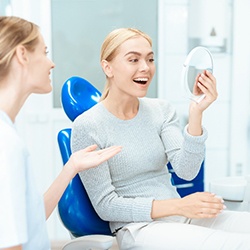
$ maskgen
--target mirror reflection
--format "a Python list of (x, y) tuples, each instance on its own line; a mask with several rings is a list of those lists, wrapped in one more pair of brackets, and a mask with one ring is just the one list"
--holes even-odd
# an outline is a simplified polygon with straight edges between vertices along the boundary
[(205, 97), (204, 93), (202, 93), (200, 89), (196, 88), (196, 79), (204, 70), (208, 70), (212, 72), (213, 72), (213, 59), (210, 51), (205, 47), (199, 46), (190, 51), (184, 63), (183, 72), (183, 79), (184, 87), (188, 96), (188, 97), (197, 102), (199, 102)]

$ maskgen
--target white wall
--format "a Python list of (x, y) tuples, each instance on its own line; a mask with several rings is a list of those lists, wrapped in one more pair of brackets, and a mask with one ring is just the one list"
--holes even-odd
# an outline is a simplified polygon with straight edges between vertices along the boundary
[[(250, 8), (250, 1), (246, 0), (224, 1), (225, 0), (214, 1), (205, 1), (209, 5), (215, 4), (214, 7), (206, 8), (208, 14), (207, 21), (216, 19), (216, 13), (218, 18), (223, 18), (223, 13), (226, 14), (226, 19), (222, 23), (227, 24), (224, 34), (227, 39), (227, 50), (221, 53), (213, 53), (214, 61), (214, 75), (216, 76), (219, 96), (217, 101), (204, 113), (204, 123), (209, 132), (209, 137), (207, 143), (207, 148), (205, 172), (205, 179), (206, 189), (208, 189), (210, 180), (230, 175), (245, 175), (250, 173), (249, 160), (250, 116), (249, 118), (250, 82), (248, 75), (250, 63), (250, 33), (246, 29), (246, 23), (248, 23), (250, 18), (248, 11)], [(176, 106), (183, 124), (187, 122), (187, 110), (188, 102), (180, 92), (180, 77), (182, 64), (188, 51), (188, 37), (190, 33), (189, 21), (190, 18), (189, 13), (191, 0), (159, 0), (159, 15), (159, 50), (162, 54), (159, 57), (159, 97), (166, 98)], [(202, 17), (198, 14), (191, 19), (197, 19), (197, 23), (202, 23)], [(202, 1), (193, 0), (196, 4)], [(205, 22), (204, 27), (209, 26)]]
[[(201, 18), (198, 9), (191, 13), (191, 1), (187, 0), (160, 0), (159, 11), (159, 41), (159, 51), (161, 51), (159, 66), (159, 97), (167, 99), (176, 107), (183, 125), (187, 124), (189, 100), (187, 95), (183, 95), (181, 77), (182, 67), (186, 56), (190, 49), (190, 40), (200, 26), (203, 26)], [(207, 129), (209, 133), (209, 137), (207, 141), (207, 146), (205, 168), (205, 188), (208, 189), (210, 179), (219, 178), (228, 175), (229, 171), (229, 143), (230, 121), (231, 95), (230, 89), (231, 85), (231, 69), (232, 55), (230, 47), (231, 34), (229, 32), (227, 39), (227, 50), (220, 53), (212, 52), (214, 60), (214, 74), (217, 80), (219, 96), (216, 102), (211, 105), (204, 113), (203, 124)], [(221, 16), (217, 17), (230, 25), (230, 16)], [(208, 20), (214, 20), (210, 18), (211, 13), (207, 10), (208, 15), (204, 21), (204, 26), (208, 26)], [(222, 8), (229, 8), (231, 4), (224, 0)], [(215, 4), (216, 1), (209, 1), (209, 4)], [(202, 32), (200, 34), (201, 38), (204, 32), (201, 27)], [(196, 3), (196, 0), (192, 2)], [(193, 20), (193, 23), (189, 23)]]
[(249, 110), (250, 98), (250, 80), (249, 76), (250, 62), (250, 33), (246, 27), (250, 20), (249, 10), (250, 8), (250, 1), (246, 0), (233, 0), (234, 11), (233, 34), (233, 49), (232, 72), (231, 98), (230, 137), (230, 153), (229, 157), (230, 165), (230, 175), (243, 175), (250, 174), (250, 163), (249, 159), (250, 147), (250, 114)]

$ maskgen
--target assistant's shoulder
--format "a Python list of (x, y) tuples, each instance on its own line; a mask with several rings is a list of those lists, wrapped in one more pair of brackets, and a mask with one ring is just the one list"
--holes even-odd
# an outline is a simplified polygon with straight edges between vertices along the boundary
[(23, 143), (15, 128), (0, 120), (0, 147), (7, 149), (17, 148), (16, 149), (20, 148), (20, 150), (24, 147)]
[(4, 164), (12, 164), (13, 160), (20, 165), (22, 164), (22, 163), (29, 154), (29, 153), (26, 146), (18, 134), (14, 127), (10, 126), (6, 123), (0, 120), (0, 155), (2, 168)]

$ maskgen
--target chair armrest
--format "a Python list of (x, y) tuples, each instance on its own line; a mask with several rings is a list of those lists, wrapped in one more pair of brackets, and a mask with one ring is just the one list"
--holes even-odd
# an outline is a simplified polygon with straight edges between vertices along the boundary
[(84, 236), (76, 238), (68, 242), (63, 246), (62, 250), (80, 250), (78, 249), (85, 250), (85, 249), (88, 250), (93, 248), (95, 249), (106, 250), (110, 249), (113, 243), (113, 238), (115, 237), (104, 235), (87, 235), (89, 236)]

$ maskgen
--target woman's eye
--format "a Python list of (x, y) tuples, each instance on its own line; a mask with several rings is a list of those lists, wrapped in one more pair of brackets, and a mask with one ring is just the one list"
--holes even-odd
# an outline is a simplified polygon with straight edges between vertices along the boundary
[(138, 62), (138, 59), (131, 59), (128, 61), (133, 62)]
[(154, 62), (154, 58), (152, 58), (148, 60), (150, 61), (148, 62)]

